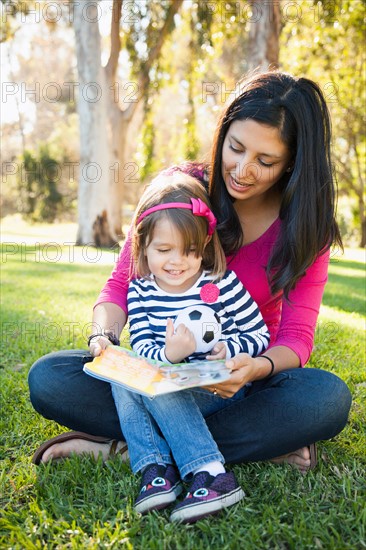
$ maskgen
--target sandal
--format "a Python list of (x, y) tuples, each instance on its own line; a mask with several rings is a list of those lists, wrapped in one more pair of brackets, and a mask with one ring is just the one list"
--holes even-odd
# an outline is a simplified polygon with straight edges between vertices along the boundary
[(53, 445), (57, 443), (62, 443), (74, 439), (80, 439), (97, 443), (111, 443), (108, 459), (116, 455), (122, 455), (125, 460), (127, 459), (128, 455), (124, 456), (128, 452), (128, 448), (125, 442), (117, 452), (118, 441), (105, 437), (92, 435), (77, 431), (70, 431), (59, 435), (48, 440), (38, 447), (32, 458), (32, 463), (36, 465), (40, 464), (45, 451)]
[(310, 459), (310, 465), (306, 467), (301, 468), (297, 463), (288, 462), (287, 457), (292, 454), (297, 454), (295, 453), (288, 453), (284, 455), (268, 460), (271, 462), (278, 464), (288, 463), (293, 464), (300, 469), (303, 473), (305, 473), (310, 470), (314, 470), (317, 465), (317, 450), (316, 443), (309, 444), (307, 447), (309, 451)]
[(312, 443), (312, 444), (308, 446), (310, 455), (310, 464), (309, 469), (312, 470), (316, 467), (317, 463), (317, 450), (316, 443)]

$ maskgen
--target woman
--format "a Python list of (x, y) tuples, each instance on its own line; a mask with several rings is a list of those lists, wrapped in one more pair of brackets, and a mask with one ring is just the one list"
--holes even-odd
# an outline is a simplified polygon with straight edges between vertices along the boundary
[[(227, 259), (228, 269), (233, 270), (257, 303), (271, 334), (271, 343), (265, 358), (240, 354), (226, 363), (233, 371), (230, 380), (210, 389), (228, 400), (246, 385), (245, 396), (224, 410), (206, 417), (206, 421), (227, 463), (265, 460), (292, 463), (304, 471), (316, 464), (315, 442), (333, 437), (345, 427), (351, 402), (350, 392), (344, 383), (333, 374), (317, 369), (302, 369), (310, 357), (319, 309), (326, 281), (331, 244), (342, 244), (335, 217), (335, 194), (330, 154), (330, 122), (325, 100), (317, 85), (305, 78), (296, 79), (284, 73), (272, 72), (256, 75), (243, 83), (241, 94), (227, 107), (221, 119), (214, 139), (211, 170), (204, 166), (188, 165), (176, 168), (190, 173), (206, 184), (210, 171), (208, 188), (215, 215), (218, 219), (218, 231)], [(101, 453), (106, 460), (111, 452), (123, 452), (125, 447), (109, 385), (87, 377), (82, 371), (82, 366), (111, 342), (115, 342), (127, 320), (126, 301), (130, 263), (130, 243), (126, 242), (112, 275), (101, 292), (94, 310), (95, 335), (90, 339), (90, 352), (72, 350), (48, 355), (35, 363), (29, 375), (30, 394), (34, 408), (44, 416), (70, 428), (87, 433), (68, 433), (46, 443), (36, 452), (35, 463), (83, 452)]]

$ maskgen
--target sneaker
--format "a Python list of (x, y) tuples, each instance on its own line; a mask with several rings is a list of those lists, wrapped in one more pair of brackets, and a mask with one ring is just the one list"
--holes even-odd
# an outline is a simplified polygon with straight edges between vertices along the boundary
[(157, 464), (151, 464), (143, 470), (140, 493), (135, 502), (135, 510), (143, 514), (151, 510), (163, 509), (175, 501), (177, 497), (182, 491), (182, 485), (176, 468), (171, 465), (166, 466)]
[(192, 523), (204, 517), (218, 512), (223, 509), (239, 502), (245, 495), (232, 472), (223, 473), (216, 476), (211, 476), (207, 471), (201, 471), (194, 476), (192, 483), (184, 500), (175, 507), (170, 517), (170, 521), (176, 521), (184, 523)]

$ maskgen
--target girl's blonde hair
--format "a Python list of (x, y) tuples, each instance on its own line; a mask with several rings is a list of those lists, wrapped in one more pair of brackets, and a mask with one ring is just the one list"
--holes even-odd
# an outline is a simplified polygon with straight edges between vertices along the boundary
[(217, 234), (216, 229), (207, 244), (208, 230), (208, 222), (205, 217), (194, 215), (192, 210), (181, 208), (169, 208), (151, 213), (144, 218), (138, 223), (139, 217), (147, 210), (155, 206), (167, 203), (177, 202), (191, 204), (191, 198), (200, 199), (211, 209), (211, 205), (207, 194), (201, 183), (196, 179), (182, 172), (177, 171), (169, 175), (159, 175), (147, 186), (138, 204), (133, 220), (132, 247), (132, 254), (134, 262), (134, 274), (141, 277), (147, 277), (150, 273), (145, 252), (151, 241), (156, 223), (163, 218), (167, 219), (178, 229), (183, 241), (183, 254), (188, 255), (193, 244), (195, 248), (195, 257), (202, 257), (202, 267), (218, 279), (222, 277), (226, 270), (226, 259)]

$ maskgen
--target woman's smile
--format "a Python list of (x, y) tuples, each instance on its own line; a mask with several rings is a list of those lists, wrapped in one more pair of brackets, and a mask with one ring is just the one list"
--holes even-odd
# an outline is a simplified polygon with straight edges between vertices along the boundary
[(255, 185), (252, 183), (240, 182), (235, 179), (236, 178), (231, 175), (229, 177), (229, 183), (230, 183), (232, 187), (236, 187), (240, 189), (241, 190), (249, 189)]

